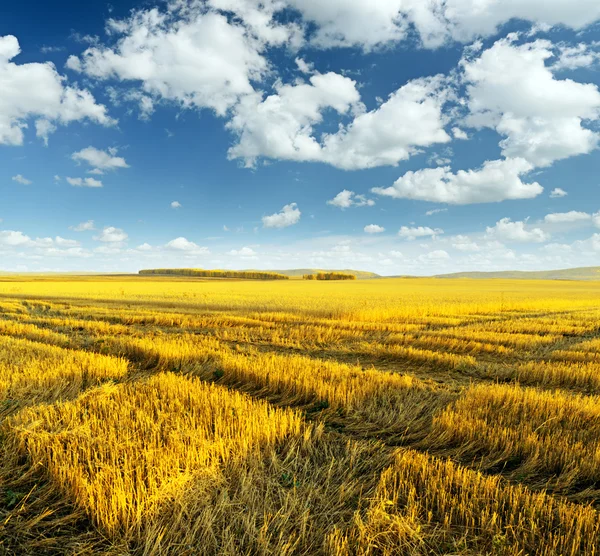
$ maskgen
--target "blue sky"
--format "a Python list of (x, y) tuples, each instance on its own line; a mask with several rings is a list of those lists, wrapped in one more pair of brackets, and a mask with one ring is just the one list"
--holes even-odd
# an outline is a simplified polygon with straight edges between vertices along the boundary
[(385, 274), (429, 274), (462, 270), (545, 269), (600, 264), (600, 6), (597, 1), (535, 0), (428, 0), (176, 0), (172, 2), (102, 2), (20, 3), (4, 10), (0, 23), (0, 161), (3, 201), (0, 205), (0, 269), (18, 271), (76, 270), (129, 271), (158, 266), (245, 268), (361, 268)]

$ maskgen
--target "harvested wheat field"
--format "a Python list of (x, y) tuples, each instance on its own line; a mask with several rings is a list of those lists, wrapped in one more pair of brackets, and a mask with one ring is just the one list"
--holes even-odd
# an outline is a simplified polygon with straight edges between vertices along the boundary
[(289, 280), (273, 281), (201, 279), (186, 277), (14, 277), (0, 281), (0, 554), (233, 555), (592, 555), (600, 553), (600, 283), (502, 280), (387, 279), (350, 281)]

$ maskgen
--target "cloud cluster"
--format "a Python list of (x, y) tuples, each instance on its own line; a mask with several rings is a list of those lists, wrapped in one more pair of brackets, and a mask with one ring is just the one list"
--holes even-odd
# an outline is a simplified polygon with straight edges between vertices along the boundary
[(414, 240), (418, 238), (430, 237), (434, 238), (439, 235), (444, 234), (443, 230), (438, 228), (434, 229), (427, 227), (420, 226), (416, 227), (412, 227), (402, 226), (398, 233), (398, 236), (404, 239), (410, 240)]
[(536, 167), (550, 166), (554, 161), (590, 152), (597, 147), (600, 135), (583, 126), (583, 121), (600, 118), (600, 92), (596, 85), (579, 83), (569, 79), (557, 79), (545, 62), (553, 56), (552, 43), (543, 39), (524, 44), (516, 44), (517, 36), (511, 36), (496, 42), (493, 46), (474, 59), (464, 59), (462, 64), (467, 87), (469, 114), (466, 122), (475, 128), (490, 127), (505, 137), (500, 144), (505, 157), (521, 157)]
[(207, 108), (222, 116), (244, 96), (254, 92), (251, 81), (264, 75), (268, 68), (268, 63), (261, 53), (261, 45), (249, 37), (244, 27), (228, 20), (225, 15), (213, 12), (204, 13), (198, 10), (188, 14), (180, 11), (162, 12), (156, 9), (135, 11), (129, 19), (112, 23), (112, 33), (120, 37), (112, 47), (96, 45), (90, 47), (79, 57), (71, 56), (66, 65), (71, 69), (101, 80), (115, 79), (139, 85), (144, 93), (153, 99), (171, 101), (188, 108)]
[(375, 205), (375, 201), (361, 194), (357, 194), (352, 191), (344, 189), (332, 199), (327, 201), (327, 204), (343, 209), (353, 207), (371, 206)]
[(103, 187), (102, 181), (96, 179), (91, 177), (81, 178), (79, 177), (75, 178), (69, 177), (65, 177), (66, 181), (71, 185), (75, 187), (82, 187), (99, 188)]
[(526, 199), (535, 197), (543, 192), (543, 188), (539, 183), (523, 181), (522, 177), (533, 168), (531, 164), (522, 158), (488, 161), (478, 170), (463, 170), (453, 173), (450, 167), (431, 168), (408, 172), (402, 176), (391, 186), (386, 188), (378, 187), (371, 189), (374, 193), (384, 196), (463, 205), (467, 204), (497, 202), (509, 199)]
[(94, 240), (99, 241), (105, 243), (116, 243), (120, 244), (124, 242), (128, 239), (128, 234), (121, 229), (112, 226), (108, 226), (103, 228), (101, 232), (96, 236), (94, 236)]
[(116, 122), (108, 116), (105, 106), (96, 103), (95, 99), (89, 91), (67, 85), (65, 78), (58, 73), (52, 63), (30, 63), (18, 64), (11, 61), (20, 54), (20, 46), (16, 36), (0, 36), (0, 119), (0, 144), (13, 145), (22, 145), (24, 141), (24, 131), (31, 119), (34, 123), (37, 136), (47, 143), (50, 134), (55, 131), (57, 125), (66, 125), (75, 121), (89, 120), (104, 125), (112, 125)]
[(102, 174), (106, 171), (122, 168), (128, 168), (129, 166), (123, 157), (116, 156), (117, 150), (114, 148), (109, 148), (106, 152), (91, 146), (90, 146), (72, 154), (71, 157), (74, 161), (87, 163), (92, 169), (89, 173)]
[(538, 227), (533, 228), (528, 226), (526, 221), (513, 221), (509, 218), (503, 218), (495, 224), (495, 226), (486, 228), (486, 237), (501, 241), (523, 243), (542, 243), (548, 241), (551, 237), (544, 231)]
[(290, 203), (292, 204), (285, 205), (280, 212), (270, 215), (262, 217), (263, 228), (285, 228), (297, 224), (300, 220), (301, 212), (298, 208), (296, 203)]

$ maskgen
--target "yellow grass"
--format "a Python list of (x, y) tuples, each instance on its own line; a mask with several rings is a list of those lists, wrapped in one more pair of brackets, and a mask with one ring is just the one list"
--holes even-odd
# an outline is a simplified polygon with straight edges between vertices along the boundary
[(176, 277), (14, 277), (0, 280), (0, 554), (211, 555), (506, 555), (510, 556), (599, 554), (600, 443), (600, 283), (491, 280), (390, 279), (343, 281), (238, 281)]

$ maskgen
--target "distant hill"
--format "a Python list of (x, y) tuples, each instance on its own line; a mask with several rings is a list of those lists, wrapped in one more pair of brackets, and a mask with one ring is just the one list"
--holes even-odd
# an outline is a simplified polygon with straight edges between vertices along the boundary
[(512, 271), (490, 272), (465, 272), (437, 275), (436, 278), (461, 278), (484, 279), (523, 279), (546, 280), (596, 280), (600, 281), (600, 267), (584, 267), (567, 269), (544, 271)]
[(364, 271), (360, 271), (348, 269), (338, 270), (340, 269), (333, 270), (308, 268), (306, 269), (271, 270), (271, 272), (282, 274), (292, 277), (300, 277), (306, 274), (326, 273), (331, 272), (337, 272), (354, 275), (358, 279), (367, 279), (380, 278), (381, 276), (375, 273)]

